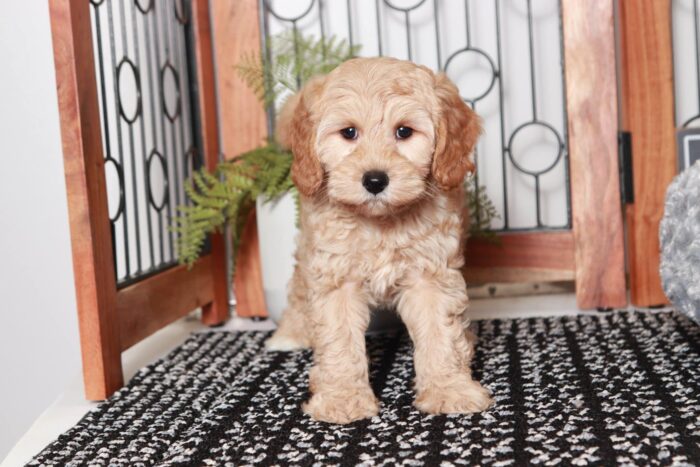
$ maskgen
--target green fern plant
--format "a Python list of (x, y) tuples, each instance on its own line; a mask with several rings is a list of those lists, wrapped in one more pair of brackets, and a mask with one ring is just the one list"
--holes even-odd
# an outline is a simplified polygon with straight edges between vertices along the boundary
[(481, 238), (494, 241), (498, 241), (498, 236), (491, 229), (491, 225), (494, 220), (500, 219), (500, 215), (492, 201), (488, 196), (485, 186), (477, 184), (473, 176), (470, 176), (465, 183), (469, 216), (470, 217), (469, 230), (470, 237)]
[[(264, 196), (266, 200), (273, 200), (289, 192), (295, 195), (298, 214), (298, 196), (291, 179), (292, 154), (271, 140), (266, 145), (219, 164), (213, 174), (203, 169), (194, 173), (185, 185), (185, 190), (192, 204), (180, 206), (172, 228), (178, 235), (177, 246), (179, 262), (191, 266), (200, 255), (210, 233), (222, 231), (227, 225), (231, 227), (232, 250), (234, 262), (245, 223), (259, 196)], [(344, 61), (356, 55), (360, 49), (334, 37), (326, 38), (307, 37), (298, 33), (290, 32), (270, 38), (270, 59), (260, 54), (250, 53), (243, 56), (237, 69), (240, 76), (266, 106), (273, 108), (283, 94), (297, 91), (298, 85), (315, 75), (328, 73)], [(471, 221), (471, 232), (472, 236), (495, 237), (489, 230), (491, 221), (499, 216), (495, 207), (486, 194), (485, 187), (478, 187), (473, 183), (467, 183), (467, 190)]]
[(178, 257), (181, 264), (192, 265), (200, 255), (209, 233), (222, 231), (226, 225), (232, 226), (231, 237), (233, 251), (237, 251), (245, 221), (255, 204), (255, 200), (261, 195), (270, 200), (294, 190), (290, 175), (292, 154), (271, 141), (266, 145), (243, 154), (232, 160), (220, 163), (214, 173), (203, 170), (195, 172), (184, 188), (192, 204), (178, 207), (179, 215), (175, 220), (174, 231), (178, 233)]
[(306, 82), (311, 77), (330, 72), (341, 63), (357, 55), (360, 49), (357, 45), (352, 46), (345, 40), (340, 40), (333, 36), (326, 38), (317, 38), (313, 36), (305, 36), (295, 31), (289, 31), (273, 37), (269, 40), (270, 58), (263, 54), (249, 53), (243, 55), (237, 69), (241, 77), (267, 107), (274, 106), (280, 96), (286, 93), (298, 91), (299, 84)]

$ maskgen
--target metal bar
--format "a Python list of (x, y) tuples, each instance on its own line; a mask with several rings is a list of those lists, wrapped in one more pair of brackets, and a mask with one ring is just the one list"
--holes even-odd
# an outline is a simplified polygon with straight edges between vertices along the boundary
[[(169, 118), (171, 132), (173, 169), (175, 176), (173, 185), (175, 189), (176, 198), (178, 205), (183, 205), (184, 192), (181, 185), (182, 178), (178, 161), (178, 149), (177, 138), (178, 134), (177, 127), (174, 120), (179, 120), (180, 126), (182, 121), (180, 82), (180, 77), (178, 73), (175, 77), (177, 93), (176, 111), (173, 119)], [(174, 50), (174, 43), (171, 25), (171, 14), (163, 15), (165, 30), (166, 60), (171, 66), (171, 72), (175, 71), (179, 73), (178, 59), (176, 50), (171, 53), (171, 46)], [(165, 72), (168, 68), (164, 68), (164, 72), (160, 75), (163, 82), (163, 88), (165, 88)], [(165, 95), (163, 95), (163, 107), (167, 110), (167, 104), (165, 101)], [(175, 16), (175, 2), (172, 5), (172, 16)]]
[[(148, 157), (148, 153), (146, 147), (145, 116), (142, 110), (140, 121), (141, 143), (141, 159), (144, 181), (144, 185), (148, 190), (149, 182), (149, 173), (146, 162)], [(139, 73), (141, 73), (140, 44), (138, 35), (136, 6), (132, 6), (132, 22), (134, 29), (134, 39), (135, 61)], [(150, 209), (147, 202), (146, 209), (147, 228), (149, 251), (150, 267), (155, 268), (155, 263), (153, 239), (152, 224)], [(144, 25), (144, 34), (145, 32), (145, 13), (141, 13), (142, 20), (142, 25)]]
[[(112, 0), (108, 0), (106, 6), (108, 14), (109, 33), (110, 41), (111, 61), (113, 77), (113, 87), (115, 103), (115, 111), (118, 112), (117, 108), (119, 104), (119, 94), (117, 74), (116, 55), (116, 50), (113, 17), (112, 8)], [(125, 277), (130, 277), (130, 261), (127, 206), (126, 202), (122, 202), (123, 212), (122, 227), (124, 240), (123, 243), (125, 262)], [(117, 131), (118, 164), (123, 171), (123, 151), (122, 144), (121, 121), (117, 113), (116, 127)], [(117, 279), (119, 282), (119, 277), (117, 274)]]
[[(478, 157), (479, 153), (478, 148), (478, 143), (474, 147), (473, 155), (475, 166), (474, 176), (475, 198), (476, 210), (475, 214), (477, 225), (481, 225), (480, 203), (479, 190), (479, 170)], [(476, 102), (471, 102), (470, 104), (475, 113), (477, 111), (476, 106)]]
[[(140, 236), (140, 222), (138, 198), (138, 187), (136, 171), (135, 148), (133, 125), (134, 121), (127, 120), (129, 144), (129, 151), (131, 179), (131, 186), (134, 216), (134, 232), (136, 247), (136, 270), (132, 274), (137, 276), (142, 270)], [(126, 26), (126, 16), (124, 6), (124, 2), (119, 2), (119, 17), (121, 25), (121, 29), (123, 48), (123, 56), (128, 58), (129, 54), (129, 44)], [(139, 101), (135, 114), (134, 119), (140, 118), (140, 103)], [(140, 88), (140, 81), (136, 74), (134, 77), (137, 87)], [(141, 98), (140, 89), (137, 94), (137, 100)]]
[(377, 31), (378, 55), (383, 57), (382, 36), (381, 20), (380, 7), (380, 0), (375, 0), (376, 17)]
[(543, 225), (541, 218), (540, 195), (540, 182), (539, 175), (533, 175), (535, 182), (535, 191), (536, 213), (536, 217), (537, 227), (542, 227)]
[[(151, 111), (152, 135), (153, 139), (152, 143), (153, 147), (152, 151), (158, 151), (158, 137), (160, 134), (161, 143), (164, 147), (164, 139), (162, 133), (158, 132), (158, 127), (156, 119), (157, 108), (155, 99), (156, 93), (156, 89), (153, 78), (153, 66), (158, 70), (158, 62), (154, 63), (152, 57), (152, 50), (154, 43), (152, 27), (153, 29), (155, 10), (150, 13), (151, 22), (145, 16), (143, 20), (144, 28), (144, 35), (148, 44), (146, 46), (146, 57), (148, 64), (148, 74), (149, 92)], [(163, 211), (152, 204), (149, 198), (149, 205), (157, 212), (159, 261), (153, 265), (161, 265), (165, 262), (164, 255), (163, 217)], [(147, 172), (146, 183), (147, 188), (151, 193), (150, 176), (150, 166)], [(167, 169), (164, 168), (164, 175), (167, 179)], [(164, 197), (167, 197), (164, 191)]]
[(293, 41), (295, 57), (295, 67), (296, 83), (297, 89), (301, 89), (302, 84), (301, 75), (301, 68), (299, 48), (299, 34), (297, 25), (297, 21), (296, 19), (292, 21), (291, 20), (293, 29)]
[[(172, 176), (169, 175), (169, 180), (174, 181), (167, 186), (172, 187), (173, 191), (172, 201), (169, 205), (169, 214), (168, 225), (172, 223), (176, 207), (171, 206), (174, 201), (177, 205), (181, 204), (180, 178), (177, 157), (176, 129), (173, 121), (169, 117), (165, 119), (168, 123), (170, 142), (170, 152), (164, 147), (164, 156), (166, 161), (170, 159), (171, 163), (167, 164), (172, 172)], [(167, 108), (165, 100), (165, 78), (166, 66), (171, 64), (169, 15), (175, 13), (165, 7), (170, 3), (164, 0), (161, 5), (163, 5), (161, 19), (161, 30), (164, 34), (164, 39), (163, 43), (164, 47), (165, 62), (158, 61), (160, 66), (163, 62), (167, 65), (162, 65), (160, 74), (161, 86), (161, 101), (162, 112), (166, 115)], [(171, 246), (171, 259), (176, 257), (175, 247), (173, 243)]]
[[(265, 61), (268, 65), (272, 63), (272, 54), (269, 35), (268, 33), (269, 27), (268, 9), (265, 0), (259, 0), (259, 4), (261, 33), (261, 47), (265, 54)], [(270, 103), (266, 108), (267, 118), (267, 135), (274, 135), (275, 121), (275, 113), (274, 103)], [(269, 90), (273, 85), (271, 76), (269, 72), (269, 66), (264, 69), (265, 75), (265, 87)]]
[(405, 16), (406, 33), (407, 39), (408, 60), (412, 60), (411, 34), (410, 21), (410, 10), (407, 10), (404, 12)]
[[(186, 59), (185, 78), (188, 99), (184, 99), (189, 111), (185, 113), (190, 120), (191, 144), (201, 157), (192, 168), (198, 169), (204, 164), (203, 160), (205, 156), (204, 152), (205, 146), (203, 142), (203, 133), (199, 95), (201, 83), (197, 83), (196, 57), (194, 46), (195, 41), (194, 36), (194, 29), (192, 23), (188, 22), (184, 27), (185, 30), (181, 42), (184, 42), (184, 51)], [(189, 17), (192, 18), (191, 12)]]
[[(186, 54), (184, 67), (180, 59), (185, 53), (181, 46), (181, 42), (185, 29), (189, 23), (189, 19), (185, 21), (181, 20), (176, 21), (170, 31), (174, 53), (173, 57), (174, 65), (177, 71), (176, 85), (178, 86), (178, 90), (177, 94), (178, 98), (177, 107), (180, 111), (177, 116), (178, 124), (179, 145), (178, 150), (174, 154), (177, 160), (177, 165), (181, 171), (178, 170), (178, 181), (182, 185), (179, 187), (181, 198), (180, 204), (186, 204), (187, 198), (184, 190), (184, 186), (187, 169), (186, 169), (188, 145), (186, 141), (187, 128), (191, 129), (189, 120), (186, 128), (185, 123), (185, 117), (191, 115), (188, 98), (182, 98), (188, 96), (190, 84), (188, 79)], [(183, 8), (182, 15), (186, 18), (190, 18), (189, 14), (186, 10), (186, 6), (183, 2), (182, 7)], [(191, 142), (191, 134), (189, 140)]]
[(465, 0), (465, 27), (466, 37), (467, 49), (470, 49), (472, 47), (471, 42), (470, 12), (469, 5), (469, 0)]
[(324, 59), (328, 58), (327, 57), (327, 47), (326, 38), (325, 23), (323, 11), (323, 0), (318, 0), (320, 30), (321, 34), (322, 46), (322, 54)]
[[(187, 172), (186, 168), (187, 160), (187, 154), (192, 147), (202, 150), (201, 139), (196, 136), (199, 131), (195, 121), (198, 117), (199, 113), (197, 110), (197, 84), (192, 79), (196, 77), (195, 60), (194, 53), (191, 49), (190, 39), (192, 27), (190, 20), (181, 25), (182, 31), (176, 35), (176, 40), (178, 55), (183, 58), (183, 63), (178, 65), (180, 72), (181, 82), (180, 80), (181, 94), (182, 110), (180, 120), (184, 126), (182, 151), (185, 151), (183, 159), (183, 181), (187, 176)], [(189, 2), (182, 7), (187, 8), (192, 5)], [(190, 12), (187, 18), (191, 18)], [(196, 143), (199, 139), (200, 143)]]
[(439, 17), (438, 4), (438, 0), (433, 0), (433, 8), (435, 28), (436, 45), (437, 59), (437, 67), (440, 72), (442, 69), (442, 62), (441, 53), (440, 36)]
[[(159, 32), (161, 21), (159, 21), (156, 13), (153, 17), (153, 26), (155, 42), (156, 58), (156, 69), (158, 72), (159, 79), (156, 80), (158, 84), (159, 96), (161, 100), (164, 94), (163, 84), (160, 78), (161, 75), (161, 48)], [(167, 222), (165, 222), (165, 229), (168, 233), (169, 245), (169, 261), (175, 257), (174, 248), (175, 239), (173, 230), (167, 228), (174, 216), (172, 203), (175, 198), (170, 195), (170, 187), (175, 184), (168, 183), (166, 188), (167, 192), (166, 198), (168, 211)], [(167, 163), (167, 158), (168, 150), (166, 130), (166, 118), (164, 112), (162, 101), (159, 106), (161, 119), (161, 127), (162, 153), (165, 163), (164, 172), (167, 179), (171, 181), (170, 171), (171, 169)], [(156, 12), (164, 11), (156, 4)]]
[(353, 36), (352, 19), (351, 0), (347, 0), (347, 14), (348, 30), (348, 34), (349, 44), (352, 50), (354, 44)]
[(536, 83), (535, 76), (534, 53), (533, 26), (531, 0), (526, 0), (527, 4), (527, 16), (529, 40), (529, 56), (530, 64), (531, 86), (532, 109), (533, 121), (538, 121), (537, 112)]
[(502, 46), (501, 41), (500, 18), (500, 0), (494, 0), (495, 8), (496, 37), (498, 72), (499, 108), (500, 134), (501, 142), (501, 160), (502, 164), (501, 169), (502, 177), (503, 211), (504, 229), (507, 230), (509, 225), (508, 196), (507, 165), (506, 150), (507, 152), (505, 133), (505, 120), (503, 78)]

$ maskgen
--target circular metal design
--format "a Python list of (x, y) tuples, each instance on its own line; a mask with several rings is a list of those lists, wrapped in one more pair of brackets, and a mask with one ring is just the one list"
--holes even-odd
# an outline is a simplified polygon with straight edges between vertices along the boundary
[(696, 121), (700, 121), (700, 114), (693, 116), (684, 122), (683, 123), (681, 126), (682, 128), (686, 128), (690, 127), (691, 123), (692, 123)]
[[(117, 96), (119, 112), (122, 118), (130, 124), (134, 123), (141, 113), (141, 92), (140, 79), (138, 70), (132, 61), (125, 56), (120, 62), (117, 68)], [(127, 112), (124, 107), (124, 99), (122, 87), (124, 77), (123, 74), (129, 72), (130, 72), (134, 82), (136, 103), (132, 116), (127, 115)]]
[(179, 23), (184, 25), (189, 21), (189, 17), (185, 8), (185, 4), (184, 4), (183, 0), (176, 0), (173, 5), (174, 11), (175, 16)]
[(473, 103), (479, 101), (490, 93), (494, 86), (499, 75), (499, 73), (494, 62), (491, 57), (482, 50), (477, 48), (467, 47), (459, 50), (450, 55), (445, 63), (444, 68), (445, 73), (449, 76), (448, 69), (453, 60), (460, 55), (469, 54), (473, 54), (486, 60), (490, 68), (491, 74), (491, 79), (488, 85), (484, 91), (476, 96), (477, 97), (470, 98), (462, 96), (463, 99)]
[(398, 11), (407, 12), (411, 11), (419, 7), (423, 4), (424, 4), (426, 0), (419, 0), (417, 3), (412, 6), (407, 7), (403, 7), (397, 6), (391, 2), (396, 0), (389, 1), (391, 0), (383, 0), (386, 5), (391, 8)]
[[(160, 76), (161, 82), (160, 84), (162, 107), (164, 113), (171, 123), (175, 121), (180, 114), (181, 110), (181, 98), (179, 76), (176, 70), (169, 61), (165, 65), (161, 70)], [(169, 105), (169, 100), (172, 101), (169, 97), (169, 93), (166, 92), (166, 80), (169, 75), (175, 98), (171, 105)]]
[[(147, 178), (146, 176), (148, 199), (149, 203), (158, 213), (166, 206), (168, 199), (169, 185), (167, 171), (167, 163), (165, 159), (155, 148), (150, 154), (147, 160)], [(161, 199), (161, 203), (156, 203), (154, 194), (153, 193), (152, 168), (154, 158), (159, 161), (163, 177), (162, 186), (163, 184)]]
[(283, 16), (277, 13), (271, 6), (269, 0), (263, 0), (265, 7), (273, 16), (279, 20), (284, 21), (291, 22), (295, 22), (304, 17), (310, 12), (314, 5), (316, 0), (311, 0), (307, 8), (302, 13), (298, 15), (293, 17), (289, 17)]
[[(507, 149), (509, 157), (514, 166), (520, 171), (531, 176), (539, 176), (552, 170), (557, 164), (561, 158), (565, 147), (562, 139), (557, 130), (547, 123), (538, 121), (531, 121), (523, 124), (516, 128), (511, 135), (508, 141)], [(556, 156), (551, 164), (540, 170), (532, 170), (525, 167), (516, 161), (512, 150), (514, 141), (517, 135), (524, 129), (537, 126), (538, 126), (547, 130), (554, 135), (557, 141), (558, 147)]]
[[(146, 14), (152, 10), (153, 10), (154, 4), (154, 0), (147, 0), (146, 6), (144, 7), (141, 0), (134, 0), (135, 5), (139, 11), (143, 14)], [(104, 0), (99, 0), (102, 1)]]
[(120, 217), (124, 210), (125, 204), (124, 177), (123, 171), (121, 166), (114, 158), (105, 158), (105, 179), (107, 187), (108, 205), (108, 209), (115, 204), (110, 201), (110, 193), (113, 193), (114, 186), (109, 182), (115, 178), (109, 176), (109, 172), (108, 167), (112, 166), (116, 177), (118, 192), (118, 201), (116, 210), (113, 215), (111, 211), (109, 214), (109, 221), (114, 222)]
[(90, 0), (90, 2), (93, 6), (97, 7), (104, 3), (104, 0)]

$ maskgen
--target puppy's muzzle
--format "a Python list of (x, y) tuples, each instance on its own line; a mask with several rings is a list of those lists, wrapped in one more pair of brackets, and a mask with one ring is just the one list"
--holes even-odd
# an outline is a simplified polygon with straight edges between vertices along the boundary
[(370, 193), (376, 195), (380, 193), (385, 189), (389, 182), (389, 178), (387, 174), (382, 171), (373, 170), (371, 171), (365, 172), (362, 178), (362, 183), (365, 189)]

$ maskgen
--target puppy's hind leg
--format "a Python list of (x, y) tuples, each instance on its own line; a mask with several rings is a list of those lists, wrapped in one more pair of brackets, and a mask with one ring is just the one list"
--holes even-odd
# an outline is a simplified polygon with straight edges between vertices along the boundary
[(288, 302), (288, 306), (284, 311), (277, 328), (272, 337), (266, 341), (265, 345), (268, 351), (289, 351), (311, 347), (310, 328), (307, 322), (306, 284), (297, 265), (289, 285)]

